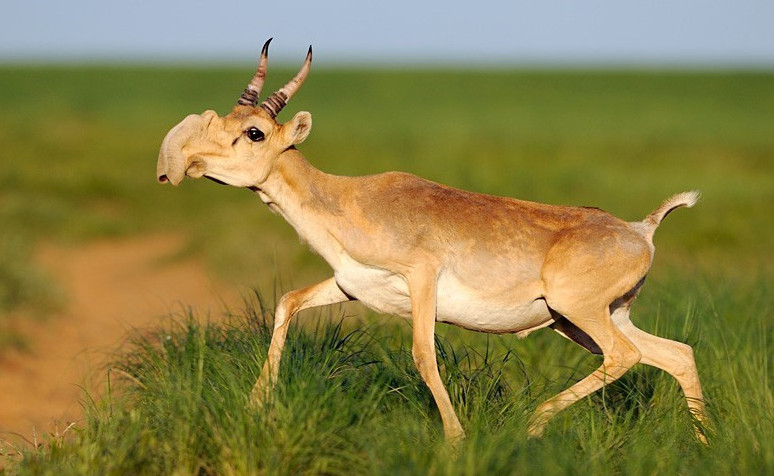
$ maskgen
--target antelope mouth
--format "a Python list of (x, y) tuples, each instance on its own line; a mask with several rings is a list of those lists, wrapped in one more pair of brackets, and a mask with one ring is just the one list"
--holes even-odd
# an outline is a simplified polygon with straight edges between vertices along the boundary
[(213, 182), (220, 185), (228, 185), (227, 183), (219, 179), (212, 177), (213, 176), (204, 175), (205, 178), (208, 179)]
[(205, 176), (207, 171), (206, 166), (203, 162), (197, 160), (193, 160), (187, 168), (185, 172), (185, 176), (196, 179)]

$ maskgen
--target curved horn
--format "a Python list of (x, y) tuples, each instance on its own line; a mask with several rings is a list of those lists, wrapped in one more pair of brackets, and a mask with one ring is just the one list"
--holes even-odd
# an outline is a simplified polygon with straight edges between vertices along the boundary
[(296, 76), (292, 79), (284, 86), (267, 98), (260, 106), (274, 119), (282, 109), (297, 91), (303, 83), (309, 73), (312, 59), (312, 47), (310, 46), (304, 63)]
[(265, 82), (268, 59), (268, 47), (273, 38), (269, 38), (265, 43), (262, 49), (258, 68), (254, 76), (242, 94), (236, 104), (255, 107), (257, 105), (261, 90)]

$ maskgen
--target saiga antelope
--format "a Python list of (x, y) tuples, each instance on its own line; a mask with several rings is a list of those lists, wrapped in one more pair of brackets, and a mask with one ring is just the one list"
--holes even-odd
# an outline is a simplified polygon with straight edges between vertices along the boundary
[(705, 441), (701, 425), (705, 415), (702, 393), (691, 346), (648, 334), (631, 324), (629, 310), (653, 262), (653, 234), (660, 223), (674, 208), (694, 206), (699, 193), (689, 191), (669, 198), (642, 221), (628, 223), (596, 208), (555, 206), (458, 190), (408, 174), (394, 172), (362, 177), (343, 177), (326, 174), (309, 164), (296, 148), (310, 133), (312, 120), (309, 112), (298, 112), (288, 123), (277, 123), (277, 115), (303, 83), (310, 70), (312, 49), (295, 77), (259, 105), (258, 99), (265, 79), (269, 41), (263, 47), (257, 71), (230, 114), (220, 117), (213, 111), (188, 116), (168, 133), (162, 143), (157, 166), (157, 180), (177, 185), (186, 177), (206, 177), (223, 184), (250, 189), (274, 212), (282, 216), (307, 244), (333, 268), (333, 276), (323, 282), (285, 294), (278, 303), (267, 360), (251, 393), (251, 403), (258, 407), (268, 398), (277, 378), (282, 352), (291, 318), (304, 309), (357, 299), (376, 311), (413, 319), (412, 354), (420, 375), (431, 391), (441, 415), (446, 438), (453, 442), (465, 436), (439, 374), (434, 344), (435, 322), (443, 322), (482, 332), (526, 334), (547, 326), (591, 351), (603, 355), (602, 365), (594, 372), (537, 407), (528, 427), (529, 435), (540, 436), (551, 416), (618, 378), (639, 361), (663, 369), (677, 379), (684, 392), (700, 440)]

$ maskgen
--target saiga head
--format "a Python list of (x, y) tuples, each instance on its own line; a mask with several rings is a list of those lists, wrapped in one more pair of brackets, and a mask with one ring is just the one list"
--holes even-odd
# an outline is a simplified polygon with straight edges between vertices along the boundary
[(296, 76), (284, 86), (258, 105), (258, 100), (266, 75), (269, 39), (263, 47), (257, 71), (230, 114), (220, 117), (213, 111), (209, 110), (199, 115), (190, 115), (169, 131), (162, 144), (157, 165), (157, 177), (159, 182), (177, 185), (187, 176), (193, 178), (206, 177), (225, 184), (240, 187), (260, 186), (269, 175), (278, 156), (288, 149), (304, 141), (311, 130), (311, 113), (299, 112), (288, 123), (280, 124), (274, 119), (299, 88), (309, 73), (313, 53), (310, 46), (305, 62)]

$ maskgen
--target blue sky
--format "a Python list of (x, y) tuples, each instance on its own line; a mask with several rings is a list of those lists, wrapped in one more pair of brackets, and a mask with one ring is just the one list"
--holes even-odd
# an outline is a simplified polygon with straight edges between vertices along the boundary
[(774, 68), (774, 0), (629, 0), (525, 1), (486, 0), (433, 2), (416, 0), (367, 1), (341, 0), (326, 1), (144, 0), (126, 1), (98, 0), (3, 0), (0, 10), (0, 61), (53, 61), (252, 62), (264, 40), (273, 35), (272, 56), (288, 62), (303, 57), (307, 44), (314, 44), (317, 64), (369, 62), (373, 63), (446, 64), (469, 65), (568, 64), (706, 66), (745, 66)]

